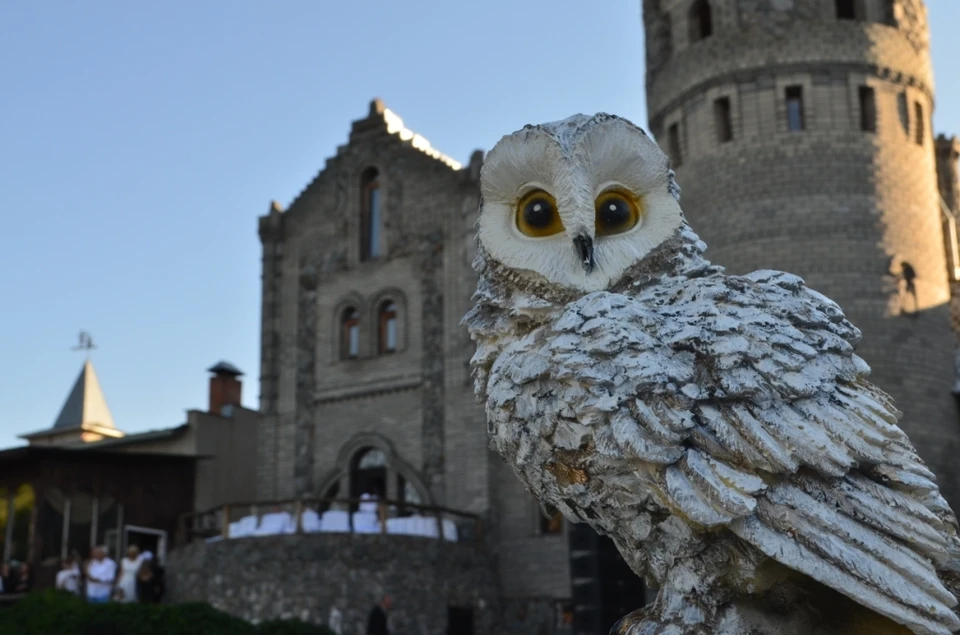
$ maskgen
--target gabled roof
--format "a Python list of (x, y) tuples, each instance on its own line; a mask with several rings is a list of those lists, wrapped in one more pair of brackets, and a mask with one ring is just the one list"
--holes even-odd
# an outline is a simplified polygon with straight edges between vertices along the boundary
[(87, 359), (53, 426), (54, 430), (77, 428), (87, 424), (93, 424), (100, 428), (116, 428), (91, 360)]
[[(337, 156), (348, 147), (355, 139), (357, 134), (372, 130), (384, 130), (390, 135), (395, 137), (402, 143), (445, 165), (453, 171), (459, 171), (464, 167), (461, 163), (432, 147), (429, 141), (421, 135), (406, 127), (402, 119), (385, 105), (381, 99), (375, 98), (370, 103), (367, 117), (352, 122), (350, 136), (347, 144), (337, 147)], [(294, 199), (288, 207), (292, 208), (297, 202), (317, 181), (327, 168), (331, 160), (329, 157), (325, 166), (320, 172)], [(274, 200), (271, 204), (271, 214), (279, 214), (285, 210)], [(269, 215), (260, 218), (269, 218)]]
[(371, 102), (370, 109), (370, 119), (379, 116), (386, 125), (388, 134), (397, 135), (403, 142), (408, 142), (415, 148), (455, 170), (459, 170), (463, 167), (461, 163), (433, 148), (428, 140), (419, 134), (405, 127), (403, 120), (395, 113), (384, 106), (382, 100), (376, 99)]

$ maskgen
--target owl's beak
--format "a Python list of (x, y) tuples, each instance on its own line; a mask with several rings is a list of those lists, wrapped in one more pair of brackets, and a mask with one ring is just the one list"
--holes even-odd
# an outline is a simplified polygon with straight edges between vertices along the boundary
[(588, 235), (581, 234), (573, 239), (574, 245), (582, 265), (587, 273), (591, 273), (595, 265), (593, 239)]

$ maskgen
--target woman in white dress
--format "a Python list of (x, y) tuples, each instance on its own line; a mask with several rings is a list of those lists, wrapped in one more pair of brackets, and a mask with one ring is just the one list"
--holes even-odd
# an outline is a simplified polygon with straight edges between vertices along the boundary
[(137, 601), (137, 574), (142, 562), (142, 557), (137, 546), (132, 545), (128, 548), (127, 555), (121, 561), (117, 578), (116, 591), (115, 595), (117, 601), (128, 603)]

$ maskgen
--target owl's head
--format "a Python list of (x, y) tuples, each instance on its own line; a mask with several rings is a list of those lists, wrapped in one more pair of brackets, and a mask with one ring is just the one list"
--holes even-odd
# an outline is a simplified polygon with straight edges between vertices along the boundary
[(478, 223), (479, 242), (488, 257), (511, 269), (575, 291), (590, 292), (605, 289), (619, 281), (626, 271), (675, 234), (684, 223), (667, 157), (641, 129), (623, 118), (606, 114), (592, 116), (575, 115), (559, 122), (526, 127), (501, 139), (486, 156), (481, 173), (482, 203)]

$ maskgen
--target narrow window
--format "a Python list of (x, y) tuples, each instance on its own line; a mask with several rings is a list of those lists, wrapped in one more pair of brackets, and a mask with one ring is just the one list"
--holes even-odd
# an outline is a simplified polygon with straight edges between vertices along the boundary
[(541, 534), (561, 534), (563, 531), (563, 517), (561, 513), (552, 506), (546, 504), (546, 513), (542, 512), (539, 521), (539, 530)]
[(855, 0), (835, 0), (836, 12), (836, 18), (844, 20), (857, 20), (857, 14)]
[(718, 141), (722, 143), (732, 140), (733, 136), (731, 112), (731, 103), (729, 97), (723, 97), (714, 101), (714, 111)]
[(669, 153), (674, 167), (679, 167), (682, 163), (682, 157), (679, 130), (679, 126), (675, 123), (670, 126), (668, 130), (668, 135)]
[(882, 5), (882, 22), (891, 26), (897, 26), (896, 16), (894, 6), (894, 0), (883, 0)]
[(697, 0), (691, 7), (688, 15), (689, 27), (689, 34), (691, 43), (704, 39), (712, 35), (713, 30), (712, 25), (712, 12), (710, 4), (707, 0)]
[(359, 357), (360, 333), (360, 321), (358, 312), (354, 308), (349, 308), (344, 311), (342, 321), (342, 326), (341, 359), (352, 359)]
[(905, 134), (909, 135), (910, 130), (909, 123), (908, 103), (906, 93), (901, 91), (898, 95), (898, 112), (902, 128)]
[(862, 85), (859, 89), (860, 119), (860, 126), (861, 130), (869, 132), (875, 132), (877, 127), (877, 118), (875, 96), (875, 92), (873, 88)]
[(364, 261), (378, 258), (381, 254), (380, 242), (381, 226), (381, 196), (379, 184), (379, 172), (374, 168), (370, 168), (365, 171), (361, 180), (361, 233), (360, 258)]
[(925, 136), (925, 126), (923, 108), (919, 101), (914, 103), (915, 119), (915, 140), (918, 145), (923, 145)]
[(787, 121), (789, 131), (803, 131), (805, 126), (804, 117), (802, 86), (790, 86), (786, 88), (786, 99)]
[(382, 354), (392, 353), (397, 350), (398, 342), (398, 316), (396, 303), (389, 301), (383, 304), (379, 311), (379, 352)]

